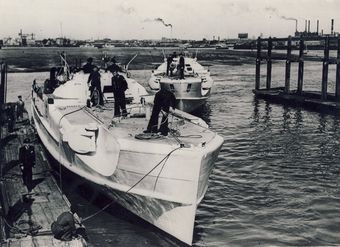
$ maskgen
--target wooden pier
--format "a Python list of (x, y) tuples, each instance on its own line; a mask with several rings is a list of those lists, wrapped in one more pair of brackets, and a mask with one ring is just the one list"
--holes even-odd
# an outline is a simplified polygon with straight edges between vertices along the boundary
[[(8, 130), (8, 120), (7, 116), (3, 110), (6, 107), (15, 105), (15, 103), (6, 103), (6, 90), (5, 92), (6, 75), (4, 69), (6, 65), (1, 64), (0, 105), (0, 193), (0, 200), (1, 204), (0, 213), (0, 238), (1, 242), (0, 246), (14, 247), (18, 246), (34, 246), (38, 247), (53, 246), (86, 246), (86, 241), (81, 237), (74, 238), (70, 241), (62, 241), (55, 239), (51, 231), (51, 224), (56, 220), (58, 216), (64, 212), (70, 212), (71, 205), (67, 198), (61, 192), (52, 174), (54, 172), (44, 154), (45, 151), (36, 135), (34, 128), (29, 121), (27, 116), (25, 120), (15, 123), (14, 130), (11, 134)], [(33, 188), (31, 192), (28, 191), (22, 180), (22, 175), (18, 158), (19, 147), (23, 145), (23, 140), (28, 137), (35, 149), (36, 157), (36, 163), (33, 169)], [(80, 219), (75, 215), (76, 221)]]
[[(290, 37), (286, 38), (272, 38), (264, 39), (258, 38), (257, 43), (256, 73), (255, 76), (255, 88), (253, 91), (256, 97), (275, 102), (276, 103), (286, 104), (308, 108), (313, 110), (325, 112), (333, 114), (340, 114), (340, 37), (334, 37), (327, 36), (323, 37), (308, 37), (294, 38)], [(305, 91), (303, 88), (304, 83), (305, 45), (306, 41), (321, 41), (324, 45), (323, 58), (317, 59), (313, 59), (313, 61), (322, 63), (322, 71), (321, 90), (320, 92), (312, 91)], [(271, 88), (272, 77), (272, 61), (285, 59), (285, 82), (283, 87)], [(329, 65), (336, 65), (336, 74), (335, 93), (330, 93), (327, 91), (328, 83)], [(273, 44), (275, 42), (285, 42), (287, 50), (284, 58), (272, 56)], [(298, 64), (298, 70), (297, 89), (291, 89), (291, 67), (293, 63)], [(261, 82), (261, 61), (266, 61), (267, 70), (266, 77), (266, 88), (260, 88)], [(299, 50), (299, 54), (294, 56), (292, 54), (293, 47), (292, 42), (294, 42), (299, 45), (295, 45)], [(330, 49), (337, 50), (337, 58), (330, 58)]]

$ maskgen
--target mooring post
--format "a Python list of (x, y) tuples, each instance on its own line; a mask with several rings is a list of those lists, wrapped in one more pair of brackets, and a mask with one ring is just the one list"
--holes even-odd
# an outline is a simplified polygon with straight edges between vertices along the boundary
[(291, 63), (291, 49), (292, 51), (291, 42), (292, 44), (291, 36), (289, 36), (287, 42), (287, 57), (286, 62), (285, 79), (285, 93), (289, 93), (290, 91), (290, 81)]
[(323, 67), (322, 74), (322, 81), (321, 94), (321, 98), (322, 100), (326, 100), (327, 98), (327, 92), (328, 76), (329, 58), (329, 53), (330, 41), (329, 36), (326, 36), (325, 40), (324, 51)]
[(268, 42), (267, 60), (267, 71), (266, 84), (266, 88), (268, 91), (271, 87), (272, 68), (272, 62), (271, 58), (272, 50), (272, 39), (270, 36)]
[(303, 89), (303, 85), (304, 67), (304, 59), (303, 54), (304, 56), (304, 51), (305, 47), (303, 38), (301, 38), (299, 44), (299, 60), (298, 75), (298, 79), (297, 92), (300, 96), (302, 93)]
[(258, 37), (257, 42), (257, 49), (256, 66), (256, 71), (255, 86), (255, 90), (259, 90), (260, 88), (260, 75), (261, 59), (261, 39), (262, 38)]
[(335, 92), (336, 100), (339, 101), (340, 101), (340, 37), (338, 37), (337, 42), (337, 58), (336, 75), (336, 87)]
[(4, 63), (0, 63), (0, 108), (5, 102), (6, 104), (6, 100), (7, 82), (7, 65)]

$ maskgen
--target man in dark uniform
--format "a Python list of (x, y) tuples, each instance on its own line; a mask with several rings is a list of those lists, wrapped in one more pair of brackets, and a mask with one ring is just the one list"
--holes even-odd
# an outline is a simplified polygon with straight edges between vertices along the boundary
[(117, 66), (115, 58), (111, 58), (111, 65), (108, 66), (107, 69), (109, 71), (112, 73), (117, 72), (123, 72), (122, 68), (118, 65)]
[(181, 54), (179, 60), (179, 66), (178, 64), (180, 75), (180, 79), (184, 79), (184, 74), (185, 64), (185, 60), (183, 54)]
[(99, 72), (99, 70), (97, 66), (94, 66), (93, 70), (90, 75), (88, 80), (88, 84), (90, 84), (90, 88), (89, 88), (91, 92), (91, 100), (94, 106), (96, 104), (95, 99), (93, 93), (95, 89), (97, 90), (99, 95), (98, 94), (99, 100), (99, 104), (103, 106), (104, 104), (103, 99), (103, 95), (101, 87), (101, 76)]
[[(168, 116), (171, 106), (171, 108), (175, 108), (176, 100), (175, 95), (170, 91), (164, 87), (161, 87), (160, 91), (157, 92), (154, 99), (154, 104), (150, 120), (146, 131), (145, 129), (144, 133), (154, 133), (161, 132), (162, 135), (167, 136), (169, 131), (168, 124)], [(159, 114), (161, 111), (163, 115), (160, 127), (158, 130), (158, 120)]]
[(122, 111), (122, 116), (127, 116), (126, 105), (125, 91), (129, 88), (127, 82), (123, 76), (118, 74), (119, 73), (115, 72), (113, 73), (112, 82), (112, 86), (114, 97), (114, 117), (121, 116), (121, 109)]
[(23, 182), (26, 185), (29, 192), (32, 190), (32, 168), (34, 167), (35, 163), (35, 151), (33, 146), (29, 145), (30, 141), (27, 137), (24, 141), (24, 146), (22, 146), (19, 150), (19, 160), (22, 164), (21, 166)]
[(173, 57), (169, 55), (167, 58), (167, 64), (166, 75), (169, 76), (169, 74), (170, 66), (173, 60)]
[(89, 74), (93, 71), (94, 65), (92, 64), (93, 62), (93, 58), (91, 57), (87, 59), (87, 63), (83, 66), (83, 71), (85, 74)]
[(23, 115), (26, 110), (25, 109), (25, 104), (23, 100), (22, 101), (22, 96), (20, 95), (19, 94), (17, 103), (16, 108), (17, 106), (16, 110), (17, 108), (17, 119), (23, 120), (21, 119), (23, 119)]
[(14, 132), (15, 122), (16, 122), (15, 109), (15, 103), (7, 103), (6, 108), (6, 112), (8, 128), (8, 132), (10, 133)]

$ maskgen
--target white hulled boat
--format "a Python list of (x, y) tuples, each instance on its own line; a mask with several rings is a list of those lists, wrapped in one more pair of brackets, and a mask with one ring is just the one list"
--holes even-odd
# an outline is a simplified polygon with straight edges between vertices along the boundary
[(197, 109), (204, 104), (210, 95), (213, 82), (209, 70), (205, 69), (202, 65), (197, 62), (197, 58), (185, 57), (184, 79), (180, 79), (179, 71), (178, 67), (179, 61), (179, 56), (173, 58), (173, 60), (170, 66), (173, 68), (173, 74), (171, 77), (170, 71), (167, 76), (167, 62), (166, 57), (163, 63), (155, 70), (152, 73), (149, 83), (150, 88), (154, 91), (158, 91), (161, 86), (169, 89), (175, 94), (177, 107), (179, 109), (186, 112), (192, 112)]
[(207, 189), (209, 175), (212, 170), (223, 142), (221, 137), (207, 128), (203, 120), (176, 109), (169, 117), (169, 125), (172, 134), (166, 137), (162, 136), (145, 136), (141, 134), (148, 124), (150, 106), (144, 103), (144, 99), (148, 100), (145, 89), (133, 79), (126, 78), (129, 88), (127, 92), (130, 102), (127, 106), (129, 114), (127, 118), (113, 118), (113, 108), (109, 93), (105, 92), (111, 83), (111, 73), (101, 71), (102, 86), (106, 100), (104, 107), (87, 107), (90, 94), (87, 83), (89, 75), (82, 72), (71, 74), (72, 79), (68, 79), (49, 93), (43, 93), (43, 87), (33, 85), (32, 98), (32, 114), (38, 135), (46, 148), (57, 161), (72, 172), (100, 186), (106, 193), (125, 208), (166, 232), (188, 244), (192, 243), (193, 232), (196, 209)]

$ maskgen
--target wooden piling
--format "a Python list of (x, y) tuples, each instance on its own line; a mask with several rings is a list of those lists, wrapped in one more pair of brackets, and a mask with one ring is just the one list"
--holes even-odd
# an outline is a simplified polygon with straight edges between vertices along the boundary
[(255, 89), (258, 90), (260, 89), (260, 77), (261, 61), (261, 39), (262, 38), (258, 37), (257, 44), (257, 51), (256, 64), (256, 68), (255, 85)]
[(270, 37), (268, 41), (268, 45), (267, 58), (267, 70), (266, 85), (266, 89), (268, 89), (268, 91), (271, 87), (272, 69), (272, 62), (271, 58), (272, 52), (272, 38)]
[(330, 42), (329, 37), (328, 35), (325, 39), (324, 52), (323, 66), (322, 75), (321, 95), (321, 97), (322, 100), (326, 100), (327, 98), (327, 94), (328, 76), (329, 58), (329, 54)]
[(6, 101), (7, 83), (7, 64), (5, 63), (0, 63), (0, 106), (4, 104)]
[(292, 42), (291, 37), (290, 35), (287, 41), (287, 57), (286, 62), (285, 79), (285, 93), (289, 93), (290, 91), (290, 82), (291, 64), (291, 54), (292, 48), (291, 46)]
[(335, 96), (337, 101), (340, 101), (340, 37), (338, 37), (337, 42), (337, 57), (336, 74), (336, 83)]
[(304, 50), (305, 48), (304, 41), (301, 37), (301, 39), (299, 43), (299, 59), (298, 76), (297, 92), (300, 96), (302, 94), (303, 88), (303, 84), (304, 66)]

